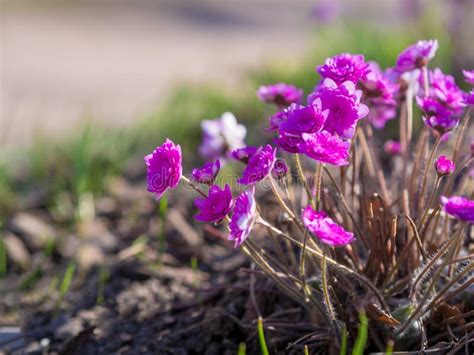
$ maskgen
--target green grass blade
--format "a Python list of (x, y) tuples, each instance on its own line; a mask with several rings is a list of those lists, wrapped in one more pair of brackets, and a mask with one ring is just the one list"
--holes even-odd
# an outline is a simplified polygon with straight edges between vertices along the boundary
[(60, 299), (63, 299), (64, 297), (67, 293), (70, 287), (75, 272), (76, 266), (74, 262), (70, 262), (67, 268), (60, 286)]
[(258, 328), (258, 334), (261, 351), (262, 354), (265, 355), (269, 355), (268, 347), (267, 346), (264, 331), (263, 324), (263, 320), (260, 316), (258, 319), (258, 325), (257, 330)]
[(246, 355), (246, 345), (245, 343), (241, 343), (239, 344), (238, 353), (236, 354), (241, 355)]
[(394, 346), (394, 342), (393, 340), (389, 340), (387, 344), (386, 351), (385, 350), (386, 355), (391, 355), (393, 354)]
[(304, 348), (304, 355), (309, 355), (309, 349), (307, 345), (305, 345)]
[(359, 313), (359, 326), (358, 333), (354, 346), (352, 353), (352, 355), (363, 355), (368, 335), (368, 320), (364, 311), (363, 311)]
[(346, 355), (347, 353), (348, 334), (347, 328), (346, 324), (343, 324), (342, 331), (342, 337), (341, 342), (340, 355)]

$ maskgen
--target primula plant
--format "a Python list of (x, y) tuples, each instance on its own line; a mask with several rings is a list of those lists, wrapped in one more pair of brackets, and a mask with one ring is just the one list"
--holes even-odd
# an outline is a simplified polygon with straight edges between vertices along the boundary
[[(202, 121), (203, 141), (199, 151), (208, 162), (187, 176), (182, 174), (181, 147), (168, 140), (145, 158), (148, 170), (148, 189), (159, 199), (166, 190), (176, 188), (179, 180), (196, 191), (197, 220), (218, 224), (233, 242), (282, 292), (301, 305), (312, 330), (295, 338), (293, 343), (312, 352), (342, 353), (353, 347), (356, 354), (362, 351), (360, 320), (368, 319), (366, 351), (385, 351), (387, 344), (395, 344), (395, 349), (455, 353), (465, 351), (471, 353), (474, 334), (474, 256), (469, 236), (474, 220), (473, 180), (469, 171), (474, 155), (474, 145), (469, 142), (470, 114), (474, 94), (462, 91), (451, 76), (429, 65), (439, 45), (436, 40), (420, 41), (404, 50), (395, 61), (394, 67), (382, 70), (376, 62), (366, 61), (363, 55), (342, 54), (329, 58), (315, 69), (321, 78), (304, 102), (302, 89), (282, 83), (261, 87), (257, 93), (258, 99), (276, 108), (265, 131), (267, 141), (261, 146), (245, 146), (246, 129), (228, 112), (219, 119)], [(242, 175), (222, 187), (214, 183), (226, 179), (219, 174), (222, 164), (237, 164), (243, 167)], [(380, 132), (391, 119), (398, 124), (398, 139), (382, 141)], [(464, 74), (467, 84), (474, 85), (473, 70), (465, 70)], [(421, 120), (422, 129), (415, 132), (416, 120)]]

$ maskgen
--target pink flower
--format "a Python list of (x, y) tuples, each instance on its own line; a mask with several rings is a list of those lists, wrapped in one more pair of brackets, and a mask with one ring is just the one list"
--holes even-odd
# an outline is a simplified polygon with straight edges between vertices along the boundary
[(446, 196), (441, 196), (441, 201), (446, 212), (454, 216), (460, 220), (468, 222), (470, 224), (474, 224), (474, 201), (463, 197), (457, 196), (453, 196), (449, 198), (445, 197)]
[(320, 102), (323, 110), (329, 110), (329, 114), (325, 122), (323, 129), (332, 134), (336, 134), (343, 138), (350, 139), (354, 134), (358, 120), (366, 116), (369, 112), (368, 107), (360, 102), (362, 91), (356, 90), (353, 82), (347, 81), (338, 86), (332, 79), (325, 79), (307, 99), (310, 104), (315, 105)]
[(230, 112), (226, 112), (221, 117), (214, 120), (203, 120), (201, 123), (201, 127), (203, 135), (203, 141), (199, 149), (199, 151), (202, 157), (207, 160), (213, 160), (220, 157), (226, 158), (226, 152), (245, 146), (244, 141), (246, 134), (246, 127), (238, 123), (234, 115)]
[(388, 154), (392, 155), (396, 155), (400, 154), (401, 148), (400, 142), (392, 140), (387, 140), (384, 144), (384, 151)]
[(471, 85), (474, 85), (474, 70), (464, 70), (462, 71), (464, 76), (465, 82)]
[(217, 176), (220, 170), (220, 162), (218, 158), (216, 161), (207, 163), (202, 167), (200, 168), (194, 168), (192, 171), (192, 175), (195, 181), (206, 184), (212, 184)]
[(397, 71), (402, 72), (410, 71), (428, 65), (429, 61), (433, 58), (438, 48), (438, 40), (421, 40), (416, 43), (410, 46), (401, 52), (397, 60), (396, 65)]
[(433, 72), (430, 73), (430, 82), (432, 87), (430, 92), (430, 96), (434, 97), (441, 102), (447, 107), (452, 110), (456, 113), (460, 112), (464, 106), (464, 97), (465, 93), (458, 87), (455, 81), (453, 76), (445, 74), (437, 67)]
[(311, 206), (307, 206), (302, 215), (303, 222), (310, 232), (320, 239), (324, 243), (333, 246), (342, 246), (351, 243), (354, 239), (353, 233), (345, 231), (343, 227), (334, 222), (324, 211), (314, 211)]
[(271, 172), (272, 177), (278, 180), (284, 178), (288, 173), (288, 167), (285, 160), (280, 158), (275, 161), (273, 168)]
[(252, 185), (266, 178), (270, 173), (274, 163), (276, 156), (276, 149), (269, 145), (264, 146), (266, 147), (259, 147), (255, 154), (251, 156), (245, 169), (243, 172), (242, 177), (237, 181), (241, 184), (248, 185)]
[(331, 135), (328, 131), (322, 131), (312, 134), (308, 134), (304, 133), (302, 136), (304, 142), (298, 145), (299, 151), (311, 158), (322, 163), (326, 163), (338, 166), (349, 165), (348, 159), (349, 155), (350, 142), (343, 140), (335, 135)]
[(289, 108), (285, 108), (285, 109), (276, 113), (270, 117), (269, 122), (270, 126), (265, 130), (268, 132), (273, 132), (278, 130), (280, 123), (288, 119), (288, 116)]
[(323, 79), (328, 78), (332, 80), (338, 85), (351, 80), (355, 85), (360, 79), (364, 78), (369, 71), (368, 65), (364, 60), (364, 56), (360, 54), (355, 55), (344, 53), (326, 59), (324, 65), (317, 67), (317, 71)]
[(260, 86), (257, 92), (258, 98), (263, 102), (272, 103), (280, 107), (284, 107), (289, 105), (293, 103), (299, 103), (303, 95), (303, 90), (291, 85), (283, 83), (277, 83), (277, 84), (265, 86)]
[(236, 149), (230, 152), (229, 155), (233, 160), (236, 160), (244, 163), (247, 164), (249, 160), (257, 151), (257, 147), (249, 146), (245, 147)]
[(395, 95), (398, 93), (399, 85), (391, 82), (387, 77), (385, 77), (379, 66), (376, 62), (369, 62), (369, 72), (364, 79), (360, 81), (359, 85), (363, 92), (363, 96), (362, 100), (369, 108), (368, 119), (375, 128), (382, 129), (388, 120), (395, 118), (396, 114), (396, 104)]
[(195, 219), (205, 222), (218, 222), (231, 212), (233, 206), (233, 202), (232, 195), (229, 185), (226, 185), (224, 189), (222, 189), (216, 185), (212, 185), (209, 190), (208, 195), (205, 199), (201, 198), (197, 198), (194, 202), (196, 206), (200, 209), (200, 213), (195, 216)]
[(452, 110), (448, 109), (438, 101), (430, 97), (424, 98), (416, 97), (417, 104), (424, 113), (423, 120), (425, 124), (443, 134), (450, 131), (455, 128), (459, 124), (459, 120)]
[(254, 187), (240, 194), (235, 200), (235, 206), (231, 220), (229, 224), (230, 233), (228, 239), (234, 242), (234, 246), (237, 247), (241, 245), (246, 239), (250, 233), (255, 223), (257, 215), (256, 204), (254, 196), (255, 192), (255, 188)]
[(280, 148), (290, 153), (294, 153), (298, 152), (297, 145), (302, 142), (301, 134), (306, 133), (314, 133), (322, 129), (328, 116), (329, 110), (321, 111), (321, 103), (318, 99), (313, 105), (306, 106), (296, 105), (291, 105), (286, 112), (286, 119), (285, 119), (278, 123), (279, 133), (279, 137), (273, 141)]
[(474, 89), (464, 95), (464, 104), (466, 105), (473, 106), (474, 104)]
[(178, 184), (182, 175), (182, 161), (181, 148), (179, 145), (175, 145), (169, 138), (164, 143), (144, 158), (147, 168), (147, 178), (148, 186), (147, 190), (154, 193), (158, 200), (169, 189), (174, 189)]
[(441, 155), (435, 162), (435, 168), (437, 172), (440, 176), (444, 176), (449, 175), (453, 173), (456, 167), (454, 162), (443, 155)]

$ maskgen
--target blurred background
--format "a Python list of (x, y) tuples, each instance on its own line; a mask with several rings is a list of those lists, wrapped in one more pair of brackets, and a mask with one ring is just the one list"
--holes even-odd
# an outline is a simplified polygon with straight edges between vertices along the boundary
[[(9, 330), (2, 326), (14, 326), (13, 334), (20, 334), (21, 314), (52, 302), (55, 310), (66, 299), (77, 266), (81, 276), (74, 278), (71, 304), (94, 297), (92, 304), (103, 302), (105, 285), (112, 274), (110, 265), (131, 259), (152, 269), (178, 258), (196, 272), (198, 263), (205, 263), (186, 238), (202, 241), (202, 231), (195, 233), (187, 198), (170, 197), (169, 206), (182, 205), (181, 215), (169, 209), (165, 198), (158, 205), (145, 190), (145, 168), (142, 157), (168, 137), (182, 145), (186, 166), (202, 163), (196, 153), (200, 138), (200, 120), (219, 117), (223, 112), (230, 111), (249, 128), (247, 144), (262, 143), (261, 128), (266, 126), (270, 111), (257, 100), (255, 93), (259, 85), (286, 82), (301, 87), (308, 93), (320, 79), (314, 70), (325, 58), (342, 52), (361, 53), (369, 60), (377, 60), (383, 68), (393, 66), (400, 51), (420, 39), (438, 38), (440, 47), (432, 64), (454, 75), (463, 88), (461, 69), (474, 69), (474, 0), (94, 0), (1, 0), (0, 20), (0, 282), (0, 312), (0, 346)], [(396, 137), (396, 123), (394, 119), (380, 135), (386, 138)], [(84, 296), (80, 295), (82, 275), (93, 291)], [(191, 245), (189, 249), (166, 245), (176, 242)], [(96, 273), (87, 274), (88, 270), (98, 266)], [(40, 319), (38, 329), (47, 330)], [(41, 339), (46, 335), (39, 333), (34, 338)]]

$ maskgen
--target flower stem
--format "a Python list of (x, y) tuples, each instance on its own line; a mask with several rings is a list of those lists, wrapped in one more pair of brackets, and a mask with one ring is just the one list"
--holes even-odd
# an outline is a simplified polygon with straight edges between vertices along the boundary
[(418, 209), (417, 210), (419, 211), (423, 205), (424, 200), (424, 196), (426, 189), (426, 185), (428, 173), (429, 170), (432, 165), (434, 158), (435, 155), (441, 142), (441, 135), (438, 135), (438, 136), (432, 149), (429, 157), (424, 169), (422, 177), (421, 190), (419, 197), (418, 205)]
[(299, 154), (294, 154), (295, 163), (297, 168), (298, 174), (299, 174), (304, 186), (307, 196), (309, 202), (312, 201), (312, 196), (311, 192), (309, 188), (308, 182), (304, 173), (301, 163), (300, 159)]

